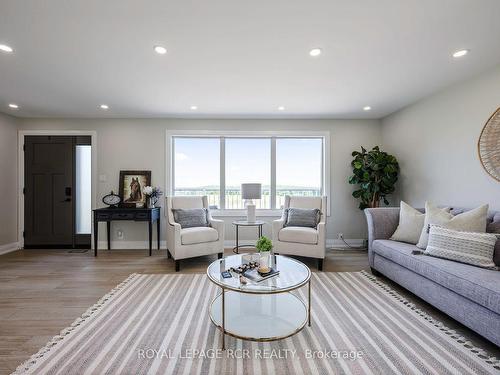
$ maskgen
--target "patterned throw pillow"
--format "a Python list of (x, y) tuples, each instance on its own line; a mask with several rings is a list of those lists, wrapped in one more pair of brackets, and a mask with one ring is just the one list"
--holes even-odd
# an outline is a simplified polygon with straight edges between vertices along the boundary
[(175, 222), (181, 225), (181, 228), (202, 227), (208, 227), (208, 210), (205, 208), (197, 208), (195, 209), (172, 209)]
[(422, 249), (426, 249), (428, 241), (429, 229), (431, 225), (437, 225), (451, 229), (470, 232), (486, 232), (488, 206), (487, 204), (460, 214), (454, 215), (450, 212), (446, 212), (427, 201), (424, 208), (426, 213), (424, 225), (419, 241), (416, 246)]
[(309, 209), (293, 208), (289, 208), (285, 210), (286, 219), (284, 226), (307, 227), (316, 228), (320, 220), (321, 216), (321, 211), (318, 209)]
[(480, 267), (494, 269), (496, 268), (493, 259), (494, 250), (497, 239), (496, 234), (488, 233), (466, 232), (454, 230), (432, 225), (430, 229), (428, 244), (424, 254), (468, 264)]

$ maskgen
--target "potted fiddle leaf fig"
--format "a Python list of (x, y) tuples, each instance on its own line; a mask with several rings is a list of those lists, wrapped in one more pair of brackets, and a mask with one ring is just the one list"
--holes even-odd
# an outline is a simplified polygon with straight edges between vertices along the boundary
[(357, 189), (351, 194), (355, 198), (360, 199), (359, 208), (361, 209), (379, 207), (381, 201), (388, 205), (387, 195), (392, 194), (395, 190), (395, 184), (398, 178), (399, 169), (399, 165), (396, 157), (380, 150), (378, 145), (368, 152), (365, 148), (361, 147), (361, 152), (357, 151), (352, 152), (353, 159), (351, 163), (353, 174), (349, 179), (349, 184), (357, 185)]

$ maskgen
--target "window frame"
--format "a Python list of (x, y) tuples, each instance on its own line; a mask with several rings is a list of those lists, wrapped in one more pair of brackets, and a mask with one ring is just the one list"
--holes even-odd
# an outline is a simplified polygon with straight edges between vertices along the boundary
[[(173, 195), (175, 170), (174, 155), (175, 151), (174, 146), (174, 140), (176, 137), (189, 138), (217, 138), (221, 140), (219, 157), (220, 167), (220, 207), (225, 207), (225, 145), (224, 138), (270, 138), (271, 142), (271, 156), (270, 160), (271, 166), (270, 170), (271, 174), (270, 178), (271, 208), (257, 210), (257, 216), (268, 216), (277, 217), (281, 216), (282, 209), (274, 209), (276, 202), (276, 138), (320, 138), (323, 140), (322, 159), (322, 195), (327, 197), (327, 216), (330, 216), (330, 131), (228, 131), (216, 130), (212, 131), (208, 130), (166, 130), (166, 173), (165, 190), (169, 196)], [(221, 209), (211, 211), (213, 216), (224, 217), (240, 217), (246, 215), (246, 210), (242, 209), (233, 209), (219, 208)]]

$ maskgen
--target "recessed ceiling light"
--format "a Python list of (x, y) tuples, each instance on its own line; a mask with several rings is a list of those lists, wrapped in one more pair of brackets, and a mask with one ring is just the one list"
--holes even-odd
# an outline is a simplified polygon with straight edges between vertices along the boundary
[(285, 109), (285, 107), (283, 106), (279, 106), (278, 109), (280, 111), (284, 111)]
[(320, 55), (321, 55), (322, 51), (320, 48), (313, 48), (315, 49), (311, 49), (309, 53), (311, 57), (316, 57)]
[(463, 50), (459, 50), (455, 52), (454, 52), (452, 56), (455, 58), (463, 57), (464, 56), (468, 54), (469, 50), (467, 49), (461, 49)]
[(161, 46), (155, 46), (154, 49), (156, 53), (161, 54), (165, 54), (167, 53), (167, 49), (165, 47)]
[(363, 107), (363, 110), (366, 111), (370, 111), (371, 109), (371, 107), (370, 106), (367, 106)]
[(195, 105), (191, 105), (190, 108), (192, 110), (196, 110), (199, 108)]
[(11, 109), (17, 109), (20, 107), (16, 104), (12, 103), (8, 105)]
[(0, 50), (7, 53), (11, 53), (13, 52), (13, 48), (7, 45), (1, 44), (0, 45)]
[(100, 107), (101, 109), (105, 110), (109, 109), (109, 106), (105, 104), (101, 104)]

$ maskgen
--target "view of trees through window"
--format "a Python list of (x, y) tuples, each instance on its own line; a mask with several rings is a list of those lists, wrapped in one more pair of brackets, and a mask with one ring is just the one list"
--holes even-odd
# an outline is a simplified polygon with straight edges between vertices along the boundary
[[(316, 196), (322, 195), (323, 181), (323, 162), (324, 148), (323, 137), (172, 137), (173, 195), (207, 195), (210, 207), (224, 209), (244, 209), (244, 203), (241, 196), (241, 183), (262, 183), (262, 199), (254, 201), (258, 209), (282, 208), (285, 195)], [(274, 179), (271, 171), (275, 171)], [(274, 198), (271, 192), (275, 192)]]

